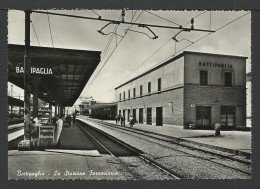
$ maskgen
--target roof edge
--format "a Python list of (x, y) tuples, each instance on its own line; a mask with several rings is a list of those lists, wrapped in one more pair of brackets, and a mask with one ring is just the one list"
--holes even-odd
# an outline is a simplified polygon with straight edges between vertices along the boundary
[(186, 54), (198, 54), (202, 55), (217, 56), (227, 57), (234, 58), (241, 58), (246, 59), (249, 57), (242, 56), (228, 55), (222, 54), (206, 53), (202, 52), (188, 51), (183, 51), (182, 53), (162, 63), (161, 64), (151, 68), (150, 69), (135, 77), (131, 79), (116, 87), (115, 86), (115, 90), (116, 90), (129, 83), (141, 77), (158, 69), (159, 68), (164, 66), (180, 58)]

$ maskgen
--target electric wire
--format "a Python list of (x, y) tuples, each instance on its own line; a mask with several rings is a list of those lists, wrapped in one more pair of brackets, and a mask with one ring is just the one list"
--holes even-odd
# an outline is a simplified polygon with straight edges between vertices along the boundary
[(33, 22), (31, 20), (32, 27), (36, 38), (39, 46), (40, 46), (40, 43), (35, 29)]
[(101, 17), (97, 12), (92, 9), (91, 10), (92, 12), (101, 18)]
[(53, 39), (51, 27), (49, 16), (49, 14), (47, 14), (48, 21), (50, 34), (51, 38), (52, 46), (54, 49)]
[[(86, 89), (90, 87), (97, 77), (98, 75), (106, 64), (117, 48), (119, 46), (116, 46), (106, 60), (98, 71), (96, 75), (95, 73), (95, 77), (90, 81), (88, 87), (87, 85)], [(118, 44), (119, 45), (127, 34), (129, 32), (126, 32), (123, 37), (124, 38), (121, 38)], [(143, 11), (139, 14), (139, 16), (135, 19), (134, 23), (138, 20), (141, 15), (142, 15)]]
[[(101, 69), (97, 72), (96, 77), (91, 81), (95, 80), (97, 76), (105, 65), (110, 58), (116, 49), (118, 47), (116, 46), (112, 52), (102, 66)], [(126, 32), (123, 37), (123, 38), (119, 41), (118, 46), (124, 38), (128, 32)], [(143, 12), (143, 10), (136, 19), (135, 22), (137, 21)], [(92, 84), (94, 82), (90, 83)]]
[(181, 25), (177, 23), (165, 18), (155, 14), (151, 12), (145, 10), (145, 12), (146, 12), (155, 16), (162, 19), (167, 21), (176, 25), (181, 26)]
[[(138, 66), (135, 70), (130, 73), (125, 77), (118, 83), (113, 87), (114, 90), (115, 86), (119, 85), (119, 83), (120, 83), (125, 80), (125, 79), (131, 75), (135, 72), (143, 65), (152, 57), (164, 47), (168, 42), (172, 40), (172, 37), (171, 37), (151, 55), (144, 61), (139, 65)], [(208, 11), (203, 11), (205, 12), (200, 13), (194, 17), (192, 18), (196, 18), (202, 15)], [(176, 51), (177, 45), (176, 40), (174, 45), (175, 49), (175, 53), (176, 55)], [(102, 94), (104, 95), (97, 96), (99, 97), (103, 97), (106, 93)], [(107, 92), (113, 89), (110, 89), (105, 92)], [(185, 26), (189, 23), (191, 22), (189, 21)]]
[[(192, 18), (194, 19), (206, 13), (208, 11), (203, 11), (205, 12), (200, 13), (194, 17)], [(187, 22), (183, 27), (186, 27), (191, 21), (191, 20)]]
[[(150, 56), (143, 62), (139, 65), (138, 66), (135, 70), (128, 75), (126, 76), (128, 77), (129, 76), (139, 68), (145, 63), (152, 57), (160, 50), (170, 41), (171, 41), (172, 37), (170, 38), (161, 46)], [(200, 13), (193, 18), (196, 18), (202, 15), (208, 11), (204, 11), (203, 13)], [(176, 52), (176, 47), (177, 45), (175, 42), (175, 50)], [(190, 22), (189, 20), (188, 24)], [(186, 23), (185, 27), (187, 25)], [(127, 78), (125, 77), (125, 78), (123, 80)]]
[(210, 17), (209, 30), (211, 30), (211, 26), (212, 18), (212, 12), (210, 10)]
[[(117, 24), (115, 27), (113, 32), (109, 39), (109, 40), (106, 46), (104, 51), (103, 52), (105, 53), (102, 53), (102, 54), (101, 58), (102, 56), (102, 60), (105, 56), (107, 52), (107, 51), (109, 48), (115, 34), (115, 32), (117, 29), (119, 25)], [(118, 19), (119, 20), (120, 20), (122, 16), (120, 15)]]
[[(193, 42), (193, 43), (186, 46), (175, 53), (175, 54), (168, 57), (162, 61), (158, 64), (156, 65), (158, 65), (162, 62), (166, 61), (175, 56), (180, 52), (181, 52), (187, 48), (200, 41), (208, 36), (213, 34), (214, 33), (209, 33), (205, 35)], [(249, 12), (246, 13), (231, 21), (216, 29), (215, 31), (218, 31), (222, 29), (236, 21), (249, 14), (251, 13)]]
[(152, 54), (139, 65), (138, 66), (135, 70), (125, 77), (122, 79), (124, 80), (139, 68), (143, 65), (152, 57), (159, 51), (169, 42), (173, 39), (172, 38), (168, 39), (165, 43), (162, 44), (164, 45), (162, 45)]
[[(175, 56), (180, 52), (191, 46), (210, 35), (214, 33), (209, 33), (204, 36), (203, 36), (197, 40), (183, 48), (177, 51), (176, 50), (176, 41), (175, 44), (175, 54), (173, 55), (171, 55), (159, 63), (154, 66), (155, 67), (159, 65), (163, 62), (164, 62)], [(245, 16), (251, 13), (249, 12), (248, 12), (244, 14), (235, 19), (220, 27), (215, 30), (216, 31), (218, 31), (229, 25)], [(128, 75), (127, 76), (127, 77), (137, 70), (141, 65), (143, 65), (143, 61), (137, 68), (137, 69), (136, 69)], [(206, 12), (201, 13), (195, 17), (193, 18), (195, 18), (203, 14), (208, 11), (204, 11)], [(155, 53), (154, 53), (148, 58), (150, 59)], [(103, 93), (105, 94), (98, 97), (103, 97), (103, 96), (108, 93)], [(155, 52), (157, 52), (163, 47), (161, 47)], [(166, 44), (163, 44), (164, 47), (166, 45), (168, 41), (166, 41)], [(109, 91), (112, 90), (111, 88)], [(124, 80), (126, 77), (123, 79)], [(115, 88), (114, 86), (113, 89)], [(171, 37), (170, 39), (172, 39)]]

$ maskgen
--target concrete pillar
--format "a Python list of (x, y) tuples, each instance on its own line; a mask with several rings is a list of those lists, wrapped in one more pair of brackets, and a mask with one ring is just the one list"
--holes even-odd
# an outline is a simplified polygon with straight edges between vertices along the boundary
[(13, 106), (11, 104), (11, 116), (13, 113)]
[(49, 102), (49, 110), (50, 108), (49, 120), (51, 123), (52, 117), (52, 104), (53, 103)]
[(25, 39), (24, 58), (24, 139), (30, 140), (30, 117), (30, 87), (29, 83), (30, 79), (30, 66), (31, 68), (30, 59), (30, 13), (29, 11), (25, 11)]
[(63, 107), (59, 107), (59, 115), (62, 116), (63, 116)]
[(57, 115), (60, 116), (60, 106), (58, 104), (57, 109)]
[(57, 105), (55, 105), (55, 115), (57, 115)]

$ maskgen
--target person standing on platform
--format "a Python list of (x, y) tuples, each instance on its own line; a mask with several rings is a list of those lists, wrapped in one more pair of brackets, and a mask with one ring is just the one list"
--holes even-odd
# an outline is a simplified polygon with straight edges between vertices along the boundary
[(116, 125), (118, 123), (118, 119), (119, 115), (116, 115), (115, 117), (116, 121)]
[(60, 116), (59, 118), (56, 122), (56, 123), (55, 127), (56, 125), (55, 130), (55, 142), (58, 144), (60, 141), (59, 140), (63, 125), (63, 121)]
[(125, 120), (124, 116), (121, 116), (121, 126), (125, 126)]
[(120, 124), (120, 122), (122, 115), (120, 113), (117, 118), (118, 120), (118, 124)]
[(129, 122), (130, 127), (132, 128), (134, 124), (134, 119), (132, 115), (130, 115)]
[(35, 122), (35, 126), (39, 126), (39, 122), (40, 116), (38, 115), (34, 117), (33, 120)]

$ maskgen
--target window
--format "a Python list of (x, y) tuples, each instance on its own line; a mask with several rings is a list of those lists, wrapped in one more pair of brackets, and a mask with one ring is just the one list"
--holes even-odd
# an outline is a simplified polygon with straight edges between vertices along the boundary
[(148, 93), (151, 93), (151, 82), (148, 82)]
[(224, 78), (225, 76), (224, 80), (225, 78), (225, 81), (224, 86), (227, 87), (232, 87), (232, 72), (225, 72)]
[(121, 102), (121, 92), (119, 95), (119, 99)]
[(140, 96), (142, 96), (142, 91), (143, 87), (144, 86), (140, 85)]
[(125, 101), (125, 91), (123, 94), (123, 98)]
[(136, 95), (136, 90), (137, 89), (133, 88), (133, 97), (137, 96)]
[(158, 91), (161, 91), (161, 78), (159, 78), (158, 81)]
[(128, 97), (130, 100), (130, 90), (128, 90)]
[(202, 71), (201, 69), (200, 74), (200, 85), (204, 85), (204, 86), (208, 85), (208, 71)]
[(221, 118), (220, 116), (221, 120), (220, 121), (222, 126), (231, 126), (231, 127), (235, 126), (235, 119), (236, 107), (234, 106), (221, 106), (221, 113), (220, 111), (221, 115), (220, 113)]

